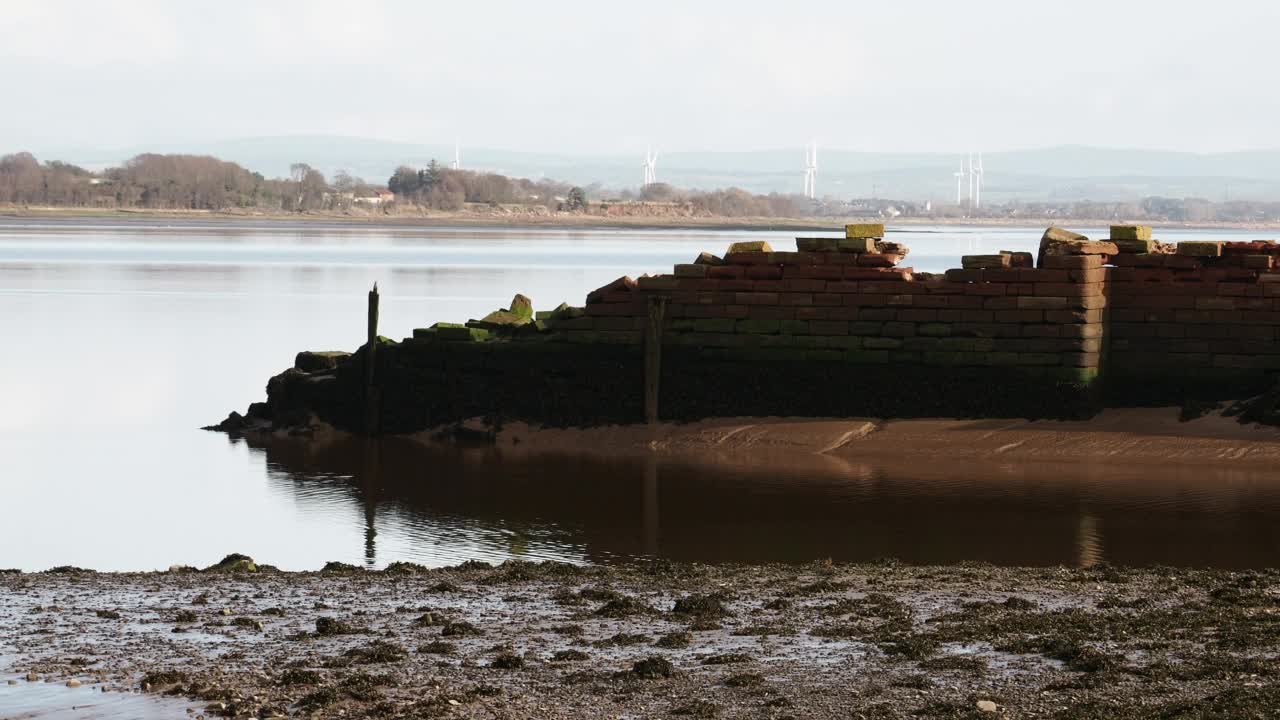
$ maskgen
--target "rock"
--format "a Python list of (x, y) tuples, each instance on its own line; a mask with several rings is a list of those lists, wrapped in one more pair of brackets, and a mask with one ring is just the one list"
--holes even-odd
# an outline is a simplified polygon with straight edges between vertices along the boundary
[(509, 312), (526, 320), (532, 320), (534, 313), (532, 300), (522, 294), (515, 294), (509, 307)]
[(743, 241), (732, 243), (729, 247), (726, 254), (756, 252), (774, 252), (769, 243), (765, 241)]
[(586, 300), (587, 304), (592, 304), (601, 301), (606, 295), (617, 292), (624, 292), (636, 290), (637, 285), (637, 281), (629, 276), (623, 276), (588, 293)]
[(988, 700), (979, 700), (976, 704), (977, 709), (981, 712), (986, 713), (994, 713), (997, 711), (998, 707), (995, 702)]
[(246, 555), (233, 553), (226, 556), (218, 563), (205, 569), (204, 572), (241, 573), (251, 573), (257, 571), (257, 566), (253, 559)]
[(30, 682), (35, 682), (40, 679), (39, 675), (33, 672), (29, 672), (25, 677), (26, 680)]
[(713, 254), (706, 252), (700, 252), (698, 256), (694, 261), (694, 264), (701, 265), (711, 265), (716, 266), (725, 264), (723, 259)]
[(343, 364), (351, 357), (351, 353), (342, 351), (303, 351), (296, 354), (294, 367), (307, 373), (334, 369)]
[(851, 239), (867, 239), (882, 238), (885, 233), (885, 226), (881, 223), (861, 223), (857, 224), (846, 224), (845, 229), (845, 237)]
[(224, 432), (233, 434), (238, 433), (243, 431), (247, 425), (245, 417), (233, 410), (224, 420), (217, 424), (203, 427), (200, 429), (211, 431)]
[(7, 681), (8, 686), (9, 685), (17, 685), (19, 681), (11, 679)]
[(876, 241), (875, 248), (877, 252), (884, 254), (898, 255), (900, 258), (908, 255), (909, 249), (905, 244), (889, 241)]
[(525, 316), (506, 310), (497, 310), (487, 315), (480, 320), (472, 320), (465, 325), (469, 328), (478, 328), (488, 330), (496, 330), (509, 327), (516, 327), (528, 324), (533, 321), (531, 316)]
[(71, 688), (77, 688), (81, 686), (81, 681), (77, 679), (72, 679), (65, 683), (66, 687)]

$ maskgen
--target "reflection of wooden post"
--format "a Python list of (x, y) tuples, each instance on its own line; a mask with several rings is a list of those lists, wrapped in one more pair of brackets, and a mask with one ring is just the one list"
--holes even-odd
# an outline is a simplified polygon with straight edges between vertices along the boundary
[(658, 296), (649, 296), (647, 307), (647, 320), (644, 349), (644, 358), (645, 388), (644, 403), (645, 421), (650, 424), (658, 423), (659, 416), (659, 381), (661, 366), (661, 349), (666, 298)]
[(660, 506), (659, 501), (659, 475), (657, 458), (651, 453), (645, 457), (643, 477), (642, 520), (643, 533), (642, 548), (645, 555), (656, 557), (659, 551)]
[(376, 282), (368, 295), (367, 338), (365, 361), (365, 433), (369, 435), (376, 435), (378, 431), (378, 404), (377, 389), (375, 385), (375, 367), (376, 359), (379, 295)]

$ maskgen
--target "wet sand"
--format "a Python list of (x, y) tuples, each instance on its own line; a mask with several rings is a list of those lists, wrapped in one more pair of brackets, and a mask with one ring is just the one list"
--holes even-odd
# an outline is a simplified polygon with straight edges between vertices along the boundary
[(661, 562), (611, 567), (511, 562), (494, 568), (478, 562), (434, 571), (400, 564), (379, 573), (339, 567), (320, 572), (98, 574), (72, 571), (0, 575), (0, 651), (21, 691), (27, 673), (43, 682), (78, 681), (110, 691), (138, 690), (193, 699), (194, 714), (229, 716), (571, 718), (621, 717), (884, 718), (915, 717), (1177, 718), (1262, 718), (1280, 705), (1280, 573), (1112, 568), (1001, 569), (989, 566), (917, 567), (893, 565), (689, 565)]
[[(852, 460), (870, 458), (914, 464), (955, 461), (1132, 463), (1149, 465), (1206, 463), (1258, 466), (1280, 463), (1280, 428), (1244, 424), (1215, 412), (1190, 421), (1180, 421), (1178, 408), (1107, 409), (1088, 421), (917, 419), (912, 420), (777, 418), (722, 418), (683, 424), (636, 425), (575, 429), (533, 427), (523, 423), (505, 423), (493, 436), (494, 443), (507, 453), (577, 453), (614, 456), (656, 453), (709, 464), (741, 463), (745, 457), (757, 464)], [(443, 432), (436, 430), (412, 436), (424, 444), (440, 443)], [(491, 430), (477, 420), (464, 425), (478, 435)]]

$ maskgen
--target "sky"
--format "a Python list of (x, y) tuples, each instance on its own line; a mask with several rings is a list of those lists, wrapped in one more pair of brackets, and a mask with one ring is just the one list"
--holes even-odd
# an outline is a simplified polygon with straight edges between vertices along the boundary
[(576, 154), (635, 153), (650, 145), (666, 150), (751, 150), (798, 146), (815, 139), (822, 147), (885, 152), (1002, 150), (1072, 144), (1209, 152), (1276, 147), (1280, 102), (1272, 43), (1280, 18), (1280, 2), (1221, 0), (1210, 5), (1182, 0), (1043, 3), (1026, 0), (759, 2), (749, 0), (492, 2), (224, 0), (208, 3), (162, 0), (5, 0), (0, 19), (0, 151), (47, 148), (118, 148), (280, 135), (333, 134), (423, 143)]

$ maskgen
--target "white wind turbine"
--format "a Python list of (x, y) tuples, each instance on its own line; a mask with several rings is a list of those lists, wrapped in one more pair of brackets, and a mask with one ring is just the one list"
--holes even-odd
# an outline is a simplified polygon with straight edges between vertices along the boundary
[(971, 171), (974, 175), (975, 185), (975, 193), (973, 199), (974, 208), (981, 208), (981, 197), (984, 171), (983, 169), (982, 152), (977, 153), (977, 164), (975, 168), (971, 162)]
[(956, 204), (958, 206), (962, 205), (962, 182), (966, 175), (963, 158), (960, 164), (959, 170), (953, 174), (956, 179), (957, 187)]
[(805, 156), (804, 195), (810, 199), (816, 199), (817, 148), (816, 142), (812, 142), (810, 146), (806, 147)]
[(656, 165), (657, 155), (653, 153), (647, 148), (643, 167), (644, 173), (644, 178), (643, 185), (647, 186), (657, 182), (656, 175)]
[(455, 153), (454, 158), (451, 164), (451, 169), (456, 170), (461, 170), (460, 159), (460, 147), (459, 143), (457, 139), (455, 139)]
[(969, 152), (968, 157), (968, 198), (970, 210), (974, 207), (974, 199), (975, 195), (974, 190), (975, 181), (974, 158), (973, 152)]

